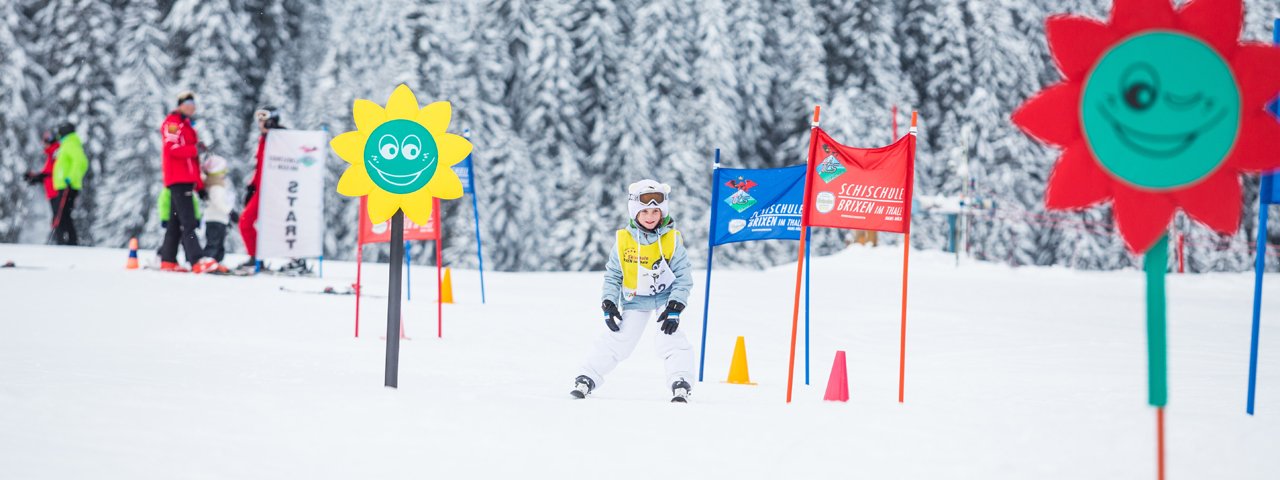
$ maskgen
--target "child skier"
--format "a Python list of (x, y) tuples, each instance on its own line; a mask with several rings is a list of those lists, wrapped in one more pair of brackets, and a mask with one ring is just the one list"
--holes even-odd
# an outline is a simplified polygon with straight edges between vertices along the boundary
[(205, 203), (204, 219), (206, 240), (204, 256), (215, 259), (219, 264), (216, 272), (224, 273), (228, 270), (221, 265), (225, 255), (225, 241), (227, 233), (227, 229), (232, 217), (232, 190), (226, 177), (229, 163), (222, 157), (215, 155), (209, 155), (202, 164), (202, 169), (205, 174), (204, 182), (208, 198)]
[(692, 349), (683, 332), (678, 331), (680, 313), (684, 310), (691, 287), (690, 263), (679, 232), (674, 229), (672, 218), (668, 214), (669, 186), (647, 179), (631, 184), (628, 189), (628, 211), (630, 218), (627, 228), (617, 231), (615, 244), (605, 274), (602, 306), (604, 321), (609, 330), (600, 337), (582, 366), (583, 374), (576, 377), (575, 388), (570, 393), (577, 398), (584, 398), (603, 382), (604, 377), (633, 352), (647, 324), (656, 317), (662, 332), (655, 337), (656, 354), (663, 360), (673, 395), (672, 402), (686, 402), (691, 390)]

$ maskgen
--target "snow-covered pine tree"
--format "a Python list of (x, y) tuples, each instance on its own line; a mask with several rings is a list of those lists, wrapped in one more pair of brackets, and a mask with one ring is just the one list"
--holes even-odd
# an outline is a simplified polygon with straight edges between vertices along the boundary
[(578, 147), (579, 140), (586, 135), (586, 128), (578, 108), (581, 102), (577, 76), (572, 70), (575, 51), (570, 31), (577, 15), (575, 4), (568, 2), (547, 2), (534, 5), (534, 26), (530, 31), (529, 60), (517, 74), (525, 96), (517, 129), (528, 143), (541, 190), (539, 195), (558, 211), (544, 218), (546, 244), (541, 249), (562, 267), (578, 269), (590, 263), (590, 259), (583, 257), (577, 243), (583, 235), (575, 217), (588, 205), (578, 190), (582, 179), (581, 162), (584, 155)]
[(769, 60), (770, 47), (767, 43), (770, 33), (766, 25), (772, 23), (765, 17), (769, 13), (763, 6), (764, 2), (749, 0), (725, 0), (725, 8), (728, 13), (728, 31), (735, 70), (741, 74), (738, 83), (738, 96), (741, 100), (736, 112), (740, 125), (736, 151), (722, 150), (722, 158), (726, 160), (726, 166), (738, 168), (764, 168), (774, 166), (776, 145), (769, 144), (768, 132), (775, 126), (775, 112), (769, 102), (775, 78), (791, 77), (793, 72), (783, 72)]
[(653, 163), (626, 166), (648, 171), (646, 175), (627, 175), (627, 183), (647, 176), (673, 186), (670, 214), (682, 227), (686, 246), (695, 258), (705, 252), (706, 229), (710, 193), (707, 187), (708, 167), (714, 146), (698, 145), (696, 132), (706, 126), (700, 124), (695, 94), (697, 84), (692, 74), (697, 45), (697, 17), (689, 15), (694, 3), (682, 0), (659, 0), (646, 5), (638, 11), (635, 35), (630, 46), (640, 58), (640, 72), (649, 100), (648, 116), (653, 122), (648, 133), (654, 140), (657, 156)]
[(28, 21), (15, 2), (0, 3), (0, 106), (0, 141), (5, 147), (0, 149), (0, 243), (18, 242), (29, 211), (43, 220), (41, 234), (47, 233), (48, 220), (51, 216), (42, 187), (27, 187), (21, 174), (30, 171), (39, 171), (43, 164), (44, 157), (38, 137), (39, 126), (30, 120), (34, 113), (33, 105), (38, 104), (41, 93), (39, 87), (46, 74), (27, 49), (32, 44), (24, 26)]
[(177, 0), (164, 23), (173, 42), (169, 51), (177, 54), (174, 64), (177, 82), (166, 96), (171, 99), (178, 91), (189, 90), (195, 93), (198, 107), (195, 128), (201, 141), (208, 145), (211, 151), (230, 159), (249, 158), (251, 154), (245, 151), (246, 139), (251, 131), (253, 106), (246, 103), (245, 96), (250, 86), (243, 72), (248, 63), (248, 55), (252, 50), (252, 36), (247, 15), (229, 0)]
[(162, 187), (159, 127), (165, 115), (173, 107), (168, 82), (172, 60), (167, 51), (168, 39), (160, 24), (161, 12), (159, 3), (154, 0), (136, 0), (125, 5), (117, 42), (118, 52), (114, 60), (117, 121), (109, 123), (115, 147), (106, 156), (107, 173), (99, 177), (99, 189), (102, 207), (94, 228), (101, 244), (118, 247), (126, 244), (131, 237), (137, 237), (146, 248), (159, 244), (163, 235), (155, 210), (155, 198)]
[(619, 226), (616, 214), (625, 197), (625, 191), (617, 185), (628, 180), (620, 178), (621, 166), (615, 157), (617, 149), (607, 138), (612, 112), (616, 109), (620, 63), (627, 42), (621, 20), (623, 7), (612, 0), (583, 0), (578, 7), (581, 11), (569, 33), (574, 41), (573, 71), (577, 74), (578, 108), (585, 133), (579, 140), (578, 148), (582, 151), (580, 188), (581, 208), (575, 216), (579, 234), (569, 241), (579, 256), (568, 269), (599, 269), (607, 261), (613, 242), (612, 232)]
[[(807, 161), (813, 107), (823, 105), (823, 124), (838, 128), (850, 125), (852, 120), (874, 116), (877, 108), (850, 109), (847, 105), (832, 103), (834, 85), (829, 83), (828, 62), (844, 60), (827, 59), (822, 36), (834, 34), (830, 30), (847, 31), (851, 26), (826, 22), (834, 12), (825, 9), (832, 6), (810, 7), (806, 2), (770, 2), (766, 14), (775, 21), (769, 23), (766, 61), (776, 66), (769, 100), (770, 110), (774, 112), (773, 125), (767, 127), (767, 141), (773, 150), (769, 165), (778, 167), (802, 164)], [(823, 255), (845, 248), (848, 231), (834, 229), (814, 229), (811, 240), (814, 254)], [(760, 267), (795, 259), (797, 245), (793, 242), (762, 242), (763, 252), (753, 264)], [(864, 146), (872, 146), (865, 131), (858, 135), (842, 134), (837, 130), (832, 133), (844, 141), (855, 141)], [(821, 16), (815, 15), (816, 8), (824, 8)], [(896, 64), (896, 50), (893, 58)]]
[(531, 179), (535, 171), (526, 145), (516, 133), (515, 124), (505, 102), (511, 95), (511, 80), (516, 60), (511, 54), (513, 48), (522, 52), (527, 37), (522, 32), (509, 29), (514, 16), (524, 15), (523, 2), (511, 2), (507, 0), (491, 0), (483, 4), (472, 5), (467, 16), (472, 47), (464, 58), (462, 76), (474, 79), (477, 94), (454, 112), (454, 121), (463, 128), (471, 128), (472, 158), (476, 180), (485, 249), (486, 268), (509, 271), (527, 268), (546, 269), (551, 268), (526, 249), (535, 233), (533, 225), (549, 213), (544, 210), (556, 207), (539, 201), (538, 191)]
[[(964, 121), (960, 114), (974, 88), (971, 75), (972, 67), (961, 0), (942, 0), (938, 1), (908, 0), (896, 37), (904, 40), (901, 55), (902, 69), (911, 79), (920, 103), (919, 130), (916, 161), (917, 195), (953, 195), (960, 192), (961, 183), (950, 167), (955, 156), (946, 154), (954, 151)], [(940, 248), (945, 245), (949, 230), (944, 217), (923, 212), (913, 212), (913, 245), (922, 248)]]
[(107, 3), (93, 0), (52, 0), (39, 9), (35, 20), (39, 26), (44, 65), (51, 76), (47, 103), (57, 124), (66, 121), (75, 124), (90, 164), (73, 216), (79, 229), (80, 244), (95, 244), (97, 238), (90, 226), (98, 212), (97, 178), (111, 174), (102, 160), (112, 147), (109, 124), (116, 117), (112, 61), (118, 21)]

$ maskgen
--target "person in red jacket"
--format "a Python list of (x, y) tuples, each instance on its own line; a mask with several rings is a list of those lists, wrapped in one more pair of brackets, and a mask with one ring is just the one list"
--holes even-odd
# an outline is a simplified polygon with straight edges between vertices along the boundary
[(259, 197), (257, 193), (262, 175), (264, 152), (269, 131), (273, 129), (285, 129), (280, 123), (279, 110), (272, 106), (264, 106), (255, 111), (255, 119), (258, 123), (260, 134), (257, 148), (255, 173), (246, 188), (245, 202), (245, 208), (239, 219), (239, 228), (250, 259), (237, 268), (241, 270), (252, 270), (256, 268), (257, 258), (256, 240), (257, 236), (255, 224), (258, 217)]
[(160, 251), (161, 261), (161, 270), (174, 271), (184, 271), (177, 261), (177, 252), (180, 243), (193, 272), (202, 273), (218, 270), (219, 265), (214, 259), (203, 256), (204, 250), (195, 231), (200, 223), (195, 213), (194, 196), (203, 195), (204, 189), (198, 158), (206, 148), (199, 140), (191, 120), (197, 109), (193, 92), (184, 92), (178, 96), (176, 109), (167, 116), (160, 128), (162, 139), (162, 167), (164, 183), (170, 194), (171, 212)]
[(59, 143), (52, 130), (47, 130), (42, 133), (42, 140), (44, 144), (44, 151), (46, 158), (43, 168), (40, 172), (27, 172), (24, 176), (29, 185), (34, 185), (43, 181), (44, 190), (47, 198), (50, 202), (54, 219), (59, 217), (58, 191), (54, 188), (52, 174), (56, 159), (56, 153), (59, 147)]

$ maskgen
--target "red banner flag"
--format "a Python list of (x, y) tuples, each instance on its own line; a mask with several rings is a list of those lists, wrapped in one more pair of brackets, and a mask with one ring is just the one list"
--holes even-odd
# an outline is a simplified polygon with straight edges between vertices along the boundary
[(807, 226), (905, 233), (909, 221), (912, 179), (914, 170), (915, 135), (907, 135), (888, 146), (870, 149), (854, 148), (839, 144), (821, 129), (816, 128), (809, 160), (811, 190), (807, 202)]
[[(379, 224), (373, 224), (367, 216), (367, 197), (361, 197), (360, 204), (360, 229), (357, 242), (361, 245), (379, 243), (387, 243), (391, 242), (390, 220)], [(430, 221), (425, 225), (417, 225), (406, 217), (404, 221), (404, 241), (413, 241), (438, 240), (438, 221), (439, 203), (438, 199), (433, 199), (433, 208)]]

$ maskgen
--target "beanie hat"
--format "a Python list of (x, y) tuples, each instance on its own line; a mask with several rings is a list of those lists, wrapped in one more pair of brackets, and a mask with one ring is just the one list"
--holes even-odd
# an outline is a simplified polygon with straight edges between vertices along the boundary
[(628, 210), (631, 220), (635, 219), (641, 210), (652, 208), (658, 208), (664, 218), (668, 216), (668, 195), (670, 191), (670, 186), (650, 179), (645, 179), (631, 184), (628, 188)]
[(207, 174), (212, 175), (227, 174), (227, 166), (228, 162), (222, 157), (217, 155), (209, 155), (204, 161), (201, 166), (203, 171)]
[(188, 101), (194, 102), (194, 98), (195, 96), (193, 92), (189, 91), (184, 91), (177, 96), (177, 105), (180, 106), (184, 103)]

